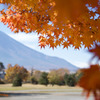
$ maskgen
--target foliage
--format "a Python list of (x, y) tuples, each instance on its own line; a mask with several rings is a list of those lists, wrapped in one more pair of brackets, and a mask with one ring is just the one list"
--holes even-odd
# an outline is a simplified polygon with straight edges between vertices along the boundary
[(0, 70), (1, 72), (4, 68), (5, 70), (5, 68), (2, 62), (0, 62)]
[(65, 84), (64, 79), (64, 77), (65, 73), (69, 73), (70, 72), (66, 69), (61, 68), (63, 69), (52, 70), (49, 72), (48, 77), (49, 83), (53, 85), (56, 84), (60, 85), (64, 85)]
[(5, 70), (5, 68), (2, 62), (0, 62), (0, 83), (5, 83), (1, 80), (4, 79), (5, 73), (4, 68)]
[(68, 81), (69, 74), (66, 73), (64, 76), (64, 81), (66, 86), (67, 85), (67, 81)]
[(34, 79), (36, 78), (32, 76), (31, 79), (31, 83), (33, 84), (37, 84), (38, 83), (36, 79)]
[(17, 63), (16, 65), (12, 66), (9, 67), (9, 65), (6, 71), (5, 80), (8, 82), (13, 82), (14, 77), (18, 74), (20, 75), (20, 78), (24, 81), (26, 81), (28, 77), (28, 72), (24, 67), (20, 67)]
[(22, 86), (22, 80), (20, 76), (20, 74), (16, 74), (16, 75), (13, 80), (13, 86)]
[(90, 94), (90, 92), (93, 92), (95, 99), (96, 100), (100, 100), (100, 93), (99, 95), (100, 91), (100, 66), (98, 65), (91, 65), (90, 68), (86, 69), (84, 69), (82, 70), (83, 74), (83, 75), (79, 82), (79, 87), (80, 85), (83, 89), (84, 88), (85, 91), (87, 91), (87, 98)]
[(65, 84), (69, 86), (75, 86), (77, 83), (76, 74), (68, 74), (66, 73), (64, 77)]
[(48, 85), (48, 77), (47, 79), (48, 73), (44, 72), (41, 74), (40, 80), (39, 78), (39, 83), (44, 85)]
[(48, 79), (50, 84), (55, 85), (53, 84), (58, 84), (60, 82), (60, 78), (58, 74), (57, 75), (56, 70), (51, 70), (48, 75)]
[(35, 70), (33, 74), (33, 76), (36, 80), (38, 82), (41, 76), (42, 72), (38, 70)]
[(71, 74), (68, 76), (67, 85), (70, 86), (75, 86), (77, 82), (76, 83), (76, 79), (75, 74)]
[(78, 85), (77, 84), (81, 78), (82, 76), (83, 75), (81, 70), (78, 70), (77, 72), (73, 74), (68, 74), (67, 72), (64, 76), (64, 79), (65, 85), (72, 86)]
[(65, 47), (68, 48), (68, 46), (75, 46), (73, 47), (78, 48), (82, 46), (80, 45), (85, 45), (85, 47), (92, 47), (90, 46), (94, 44), (92, 43), (98, 41), (100, 42), (100, 33), (99, 35), (100, 29), (100, 15), (99, 17), (100, 11), (100, 5), (99, 0), (76, 0), (78, 1), (70, 0), (0, 0), (0, 3), (3, 4), (7, 4), (5, 9), (1, 10), (1, 15), (0, 20), (5, 24), (7, 24), (10, 29), (15, 32), (15, 33), (20, 31), (28, 33), (36, 31), (39, 35), (39, 42), (41, 47), (45, 47), (46, 45), (50, 47), (54, 48), (61, 45), (65, 48)]
[(58, 85), (65, 85), (64, 76), (66, 73), (69, 73), (69, 70), (63, 68), (59, 68), (61, 69), (56, 70), (57, 75), (59, 75), (59, 79), (60, 77)]
[(100, 58), (100, 45), (96, 44), (95, 43), (95, 47), (91, 49), (89, 49), (89, 52), (94, 54), (93, 55), (92, 59), (94, 59), (96, 56), (99, 62)]

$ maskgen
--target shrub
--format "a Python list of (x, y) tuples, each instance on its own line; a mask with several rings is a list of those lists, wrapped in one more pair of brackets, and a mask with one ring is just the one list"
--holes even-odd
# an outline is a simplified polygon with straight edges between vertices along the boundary
[(60, 86), (64, 85), (65, 85), (65, 84), (64, 80), (61, 81), (56, 84)]
[(13, 86), (22, 86), (22, 80), (18, 74), (17, 74), (14, 79), (13, 82)]

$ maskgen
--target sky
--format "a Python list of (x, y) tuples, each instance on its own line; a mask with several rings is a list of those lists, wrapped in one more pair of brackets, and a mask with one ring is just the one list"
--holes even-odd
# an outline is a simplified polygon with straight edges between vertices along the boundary
[(74, 48), (70, 47), (68, 49), (64, 49), (61, 47), (56, 48), (58, 49), (54, 49), (54, 50), (47, 47), (45, 49), (41, 49), (38, 45), (39, 45), (38, 42), (38, 37), (36, 33), (29, 33), (29, 34), (18, 32), (20, 33), (16, 34), (12, 32), (11, 31), (7, 26), (0, 22), (0, 31), (4, 32), (5, 33), (14, 39), (27, 46), (35, 50), (50, 56), (54, 56), (65, 59), (67, 61), (74, 65), (78, 66), (76, 67), (84, 68), (88, 67), (89, 61), (92, 56), (88, 51), (88, 50), (83, 48), (79, 50), (75, 50)]

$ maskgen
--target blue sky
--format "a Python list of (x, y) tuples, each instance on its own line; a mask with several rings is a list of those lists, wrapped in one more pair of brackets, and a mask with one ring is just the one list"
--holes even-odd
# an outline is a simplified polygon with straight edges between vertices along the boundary
[(14, 39), (27, 46), (38, 51), (43, 53), (47, 55), (59, 57), (64, 59), (77, 66), (81, 68), (86, 67), (88, 67), (88, 63), (90, 59), (92, 56), (88, 51), (88, 50), (83, 48), (79, 50), (75, 50), (75, 49), (71, 47), (67, 49), (62, 49), (64, 48), (58, 47), (58, 48), (53, 50), (47, 47), (44, 49), (40, 49), (40, 47), (38, 45), (38, 35), (37, 37), (36, 33), (28, 33), (30, 34), (20, 33), (16, 34), (12, 32), (11, 31), (8, 27), (7, 29), (7, 26), (2, 23), (0, 23), (0, 31), (4, 32), (8, 35)]

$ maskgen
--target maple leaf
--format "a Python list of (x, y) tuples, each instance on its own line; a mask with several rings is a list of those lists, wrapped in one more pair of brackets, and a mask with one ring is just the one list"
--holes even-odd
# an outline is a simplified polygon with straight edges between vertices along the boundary
[(84, 89), (84, 92), (88, 93), (87, 94), (87, 99), (92, 91), (93, 95), (94, 93), (95, 100), (100, 100), (100, 66), (98, 65), (90, 65), (90, 68), (86, 69), (84, 69), (82, 70), (83, 74), (83, 75), (80, 80), (79, 79), (78, 85)]
[(100, 60), (100, 45), (96, 44), (95, 43), (95, 47), (93, 49), (89, 49), (89, 52), (92, 53), (93, 53), (93, 55), (92, 59), (96, 58), (95, 57), (99, 58), (97, 59)]
[(42, 48), (45, 48), (46, 44), (45, 42), (40, 42), (39, 46)]

